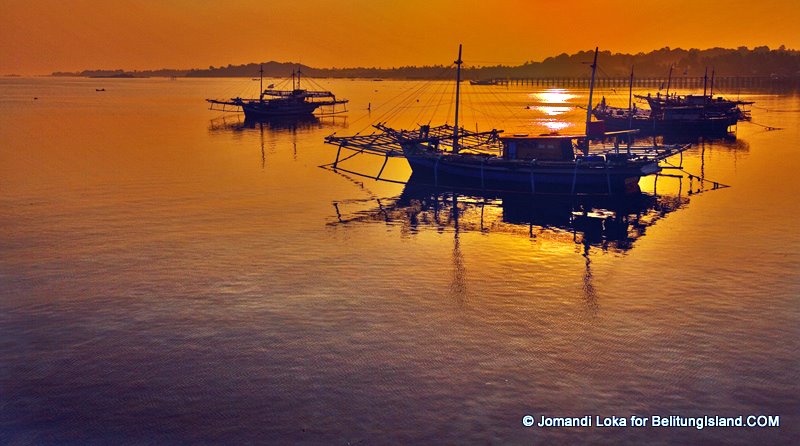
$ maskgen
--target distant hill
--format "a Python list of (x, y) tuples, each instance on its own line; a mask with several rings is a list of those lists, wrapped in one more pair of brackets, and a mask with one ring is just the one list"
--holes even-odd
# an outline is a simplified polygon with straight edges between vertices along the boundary
[[(715, 48), (702, 50), (696, 49), (664, 48), (647, 53), (629, 54), (613, 53), (606, 51), (599, 53), (599, 75), (609, 77), (626, 77), (634, 64), (637, 77), (664, 77), (672, 64), (675, 75), (701, 76), (706, 67), (715, 69), (717, 74), (723, 76), (767, 76), (800, 77), (800, 51), (785, 48), (771, 49), (765, 46), (752, 48), (740, 47), (735, 49)], [(530, 61), (518, 66), (468, 66), (464, 68), (464, 79), (472, 79), (519, 77), (585, 77), (589, 75), (586, 63), (592, 60), (593, 51), (582, 51), (571, 55), (565, 53), (539, 61)], [(410, 66), (386, 68), (316, 68), (289, 62), (263, 62), (264, 75), (268, 77), (287, 77), (299, 67), (304, 74), (313, 77), (347, 78), (428, 79), (440, 77), (447, 66)], [(138, 71), (112, 70), (86, 70), (79, 72), (54, 72), (52, 76), (126, 77), (258, 77), (260, 63), (243, 64), (185, 70), (167, 69)]]

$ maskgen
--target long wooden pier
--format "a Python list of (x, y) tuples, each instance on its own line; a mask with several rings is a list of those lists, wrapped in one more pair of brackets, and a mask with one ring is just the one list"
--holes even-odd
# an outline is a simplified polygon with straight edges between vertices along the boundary
[[(729, 76), (727, 77), (715, 77), (714, 82), (715, 89), (766, 88), (800, 88), (800, 76), (790, 77), (758, 76)], [(499, 78), (495, 79), (496, 84), (503, 85), (569, 87), (589, 87), (590, 77), (527, 77), (525, 78)], [(704, 85), (704, 76), (675, 76), (668, 82), (667, 77), (656, 77), (634, 78), (633, 87), (642, 87), (658, 89), (665, 89), (669, 83), (670, 89), (702, 89)], [(630, 77), (619, 78), (595, 78), (595, 87), (604, 88), (629, 87)], [(710, 77), (707, 82), (710, 88)]]

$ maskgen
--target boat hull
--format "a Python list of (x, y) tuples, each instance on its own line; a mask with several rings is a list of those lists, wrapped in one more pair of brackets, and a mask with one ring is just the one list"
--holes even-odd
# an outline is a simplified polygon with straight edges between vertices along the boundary
[(720, 135), (729, 133), (730, 127), (736, 124), (735, 120), (726, 119), (682, 120), (636, 119), (631, 122), (627, 119), (610, 118), (606, 116), (596, 115), (596, 117), (604, 122), (604, 126), (606, 130), (611, 131), (628, 130), (630, 128), (639, 130), (644, 133), (667, 134), (699, 134)]
[(437, 157), (429, 154), (420, 154), (407, 150), (405, 155), (414, 174), (428, 179), (434, 185), (459, 185), (489, 190), (521, 191), (535, 193), (586, 193), (615, 194), (636, 193), (640, 191), (638, 184), (640, 177), (656, 173), (661, 170), (655, 162), (641, 164), (636, 166), (601, 166), (596, 163), (560, 163), (563, 164), (509, 163), (502, 165), (493, 165), (489, 162), (483, 163), (459, 161), (457, 156), (445, 155)]
[(319, 105), (314, 103), (301, 103), (276, 106), (267, 102), (262, 103), (247, 103), (242, 105), (242, 109), (245, 115), (245, 118), (255, 120), (277, 118), (304, 117), (312, 116)]

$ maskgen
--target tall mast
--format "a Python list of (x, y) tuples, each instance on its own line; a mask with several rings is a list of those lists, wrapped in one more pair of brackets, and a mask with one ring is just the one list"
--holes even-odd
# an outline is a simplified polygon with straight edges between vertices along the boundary
[(300, 85), (301, 71), (300, 67), (298, 64), (297, 71), (297, 85), (296, 89), (300, 89)]
[(629, 131), (632, 127), (632, 90), (634, 75), (634, 67), (632, 64), (631, 69), (629, 85), (629, 102), (628, 106), (629, 124)]
[(704, 90), (703, 95), (705, 98), (707, 91), (707, 83), (708, 79), (707, 66), (705, 67), (704, 80)]
[(263, 64), (260, 64), (260, 94), (263, 99), (264, 92), (263, 85)]
[(591, 119), (593, 90), (594, 86), (597, 63), (598, 51), (598, 46), (595, 50), (592, 66), (591, 64), (592, 71), (590, 83), (590, 88), (588, 102), (586, 121), (586, 139), (584, 149), (584, 155), (588, 154), (588, 149), (589, 143), (588, 139), (589, 135), (589, 130)]
[(459, 45), (458, 59), (454, 62), (457, 66), (456, 92), (455, 105), (455, 124), (453, 138), (453, 152), (458, 153), (459, 149), (459, 144), (458, 140), (459, 134), (459, 125), (458, 121), (459, 115), (460, 89), (460, 81), (461, 65), (463, 62), (461, 58), (462, 54), (462, 44)]
[(712, 66), (712, 73), (710, 87), (710, 96), (713, 97), (715, 72), (715, 70)]
[(671, 64), (670, 67), (668, 76), (668, 80), (666, 92), (667, 98), (669, 97), (669, 92), (671, 84), (671, 78), (674, 64)]
[(295, 90), (295, 72), (293, 69), (292, 74), (292, 90)]

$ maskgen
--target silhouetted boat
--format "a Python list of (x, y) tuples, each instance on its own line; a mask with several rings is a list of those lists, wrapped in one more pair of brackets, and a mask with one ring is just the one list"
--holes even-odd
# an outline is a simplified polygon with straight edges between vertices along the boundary
[[(502, 130), (475, 132), (458, 127), (461, 50), (459, 46), (456, 81), (455, 126), (446, 124), (436, 127), (425, 125), (413, 130), (397, 130), (382, 124), (374, 125), (379, 133), (342, 137), (331, 135), (324, 140), (329, 144), (340, 146), (336, 160), (332, 165), (336, 170), (342, 147), (358, 152), (405, 157), (414, 173), (432, 180), (433, 185), (445, 180), (482, 189), (507, 190), (521, 190), (531, 192), (607, 193), (612, 194), (638, 191), (638, 182), (640, 177), (660, 172), (659, 162), (688, 148), (689, 144), (681, 146), (655, 146), (633, 147), (630, 142), (620, 149), (621, 136), (629, 136), (628, 132), (606, 133), (596, 127), (598, 123), (591, 123), (591, 110), (587, 110), (586, 135), (567, 135), (549, 134), (533, 136), (522, 134), (501, 137)], [(599, 149), (590, 145), (590, 140), (616, 139), (613, 149)], [(589, 100), (591, 104), (597, 57), (597, 50), (594, 58)]]
[(499, 82), (495, 79), (484, 79), (482, 80), (471, 80), (469, 81), (471, 85), (486, 85), (484, 86), (497, 85), (498, 83)]
[[(260, 89), (261, 93), (258, 98), (246, 99), (238, 97), (227, 100), (206, 99), (211, 105), (212, 110), (216, 104), (223, 107), (215, 110), (226, 111), (243, 111), (247, 119), (255, 120), (262, 119), (300, 117), (313, 115), (319, 107), (332, 107), (328, 114), (341, 113), (347, 110), (335, 110), (336, 105), (344, 105), (349, 101), (345, 99), (337, 99), (331, 91), (313, 91), (300, 88), (300, 71), (292, 72), (292, 90), (285, 90), (263, 89), (263, 68), (262, 66), (260, 80), (261, 84)], [(227, 108), (231, 106), (234, 110)]]
[(612, 130), (634, 129), (657, 134), (682, 133), (716, 135), (727, 134), (731, 126), (736, 126), (739, 120), (750, 120), (749, 111), (743, 107), (754, 103), (750, 101), (729, 100), (719, 96), (713, 97), (713, 72), (710, 94), (706, 94), (707, 75), (704, 82), (704, 90), (702, 95), (685, 95), (669, 94), (669, 83), (671, 79), (671, 68), (666, 95), (657, 94), (637, 95), (632, 96), (647, 102), (651, 109), (645, 110), (630, 105), (626, 108), (608, 106), (604, 97), (592, 111), (595, 117), (605, 123), (605, 127)]
[(97, 91), (95, 92), (102, 92), (106, 91), (105, 88), (100, 88), (95, 90)]

